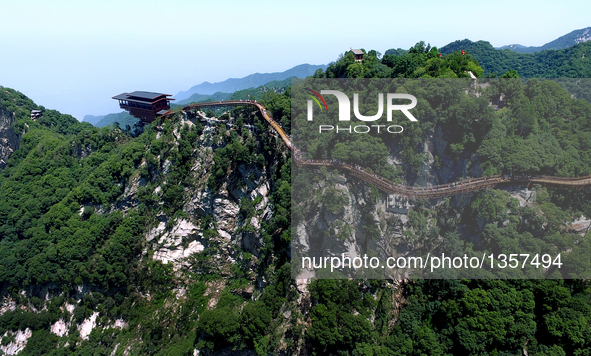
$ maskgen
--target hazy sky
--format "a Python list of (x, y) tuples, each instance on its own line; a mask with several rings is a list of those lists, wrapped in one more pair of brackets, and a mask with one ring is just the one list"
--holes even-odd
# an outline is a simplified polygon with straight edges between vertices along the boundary
[(175, 94), (203, 81), (218, 82), (230, 78), (238, 78), (257, 72), (280, 72), (302, 63), (327, 64), (351, 47), (377, 50), (382, 53), (391, 48), (409, 48), (421, 39), (437, 47), (459, 39), (487, 40), (494, 46), (518, 43), (527, 46), (542, 45), (574, 30), (591, 26), (591, 1), (581, 1), (436, 1), (271, 1), (99, 0), (88, 1), (82, 0), (0, 0), (0, 85), (19, 90), (40, 105), (72, 115), (81, 120), (86, 114), (98, 115), (121, 111), (112, 96), (124, 92), (143, 90)]

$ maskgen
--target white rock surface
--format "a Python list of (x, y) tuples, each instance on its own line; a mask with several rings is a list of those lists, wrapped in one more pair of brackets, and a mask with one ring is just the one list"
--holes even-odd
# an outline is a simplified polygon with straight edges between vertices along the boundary
[(61, 337), (67, 334), (68, 328), (67, 324), (65, 323), (63, 319), (59, 319), (57, 322), (50, 327), (50, 331), (56, 335), (60, 337)]
[(128, 323), (123, 320), (124, 319), (118, 319), (114, 321), (113, 327), (116, 328), (123, 329), (128, 327)]
[(74, 309), (75, 309), (75, 305), (66, 303), (65, 305), (66, 309), (70, 314), (73, 313)]
[(231, 240), (231, 235), (227, 232), (223, 230), (219, 229), (217, 231), (221, 237), (228, 241)]
[(147, 236), (147, 240), (148, 242), (152, 241), (155, 237), (159, 236), (164, 232), (165, 226), (166, 225), (164, 222), (160, 222), (158, 226), (149, 231), (148, 235)]
[(259, 219), (255, 218), (257, 217), (252, 217), (250, 221), (250, 225), (254, 227), (255, 231), (256, 230), (260, 229), (261, 226), (260, 225)]
[(224, 198), (216, 198), (214, 201), (214, 213), (216, 216), (216, 220), (218, 223), (219, 227), (225, 230), (231, 229), (231, 223), (235, 221), (239, 211), (239, 205), (231, 200)]
[(110, 356), (115, 356), (119, 345), (120, 344), (116, 344), (114, 350), (111, 352)]
[(10, 299), (7, 300), (6, 297), (1, 307), (0, 308), (0, 315), (2, 315), (7, 311), (12, 311), (16, 309), (16, 305), (14, 301)]
[[(20, 330), (14, 333), (15, 339), (7, 345), (0, 345), (0, 349), (7, 355), (16, 355), (22, 351), (25, 347), (29, 338), (32, 336), (32, 331), (27, 327), (24, 332)], [(12, 335), (12, 332), (8, 331), (2, 336), (7, 336)]]
[(78, 329), (80, 333), (80, 337), (84, 340), (88, 339), (89, 336), (92, 331), (96, 325), (96, 319), (99, 313), (98, 312), (94, 312), (89, 318), (84, 320), (82, 323), (78, 328)]
[(179, 268), (183, 261), (185, 259), (193, 254), (204, 250), (204, 245), (198, 239), (202, 238), (200, 228), (191, 222), (186, 220), (180, 220), (169, 232), (165, 232), (165, 224), (161, 222), (158, 227), (150, 231), (147, 237), (148, 242), (159, 236), (158, 241), (159, 246), (156, 247), (153, 257), (154, 260), (159, 260), (166, 264), (172, 261), (175, 270)]

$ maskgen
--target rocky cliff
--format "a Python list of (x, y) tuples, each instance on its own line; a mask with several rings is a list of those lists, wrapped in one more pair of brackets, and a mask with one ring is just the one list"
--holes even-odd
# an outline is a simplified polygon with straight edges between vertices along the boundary
[[(155, 127), (151, 145), (160, 147), (149, 160), (144, 159), (121, 188), (122, 194), (109, 204), (87, 204), (80, 207), (79, 216), (84, 217), (94, 214), (98, 216), (120, 212), (125, 216), (132, 215), (147, 198), (154, 203), (156, 214), (142, 238), (143, 251), (138, 258), (148, 274), (158, 273), (163, 282), (152, 287), (138, 287), (133, 293), (138, 308), (147, 314), (136, 317), (136, 329), (129, 329), (130, 320), (106, 313), (105, 297), (113, 293), (95, 285), (80, 284), (75, 293), (65, 292), (54, 284), (37, 284), (20, 291), (16, 300), (12, 294), (4, 290), (0, 315), (7, 313), (22, 313), (39, 316), (50, 307), (56, 319), (40, 329), (7, 330), (4, 334), (2, 350), (8, 354), (16, 354), (27, 349), (27, 343), (41, 331), (60, 347), (83, 347), (93, 335), (116, 329), (132, 337), (127, 341), (114, 338), (109, 351), (133, 354), (145, 352), (137, 343), (156, 320), (172, 327), (183, 315), (183, 310), (198, 297), (205, 298), (207, 305), (194, 306), (190, 308), (214, 308), (222, 293), (233, 293), (248, 300), (255, 294), (259, 295), (269, 280), (260, 270), (261, 252), (266, 246), (263, 235), (276, 210), (270, 198), (280, 162), (290, 155), (280, 141), (266, 131), (257, 133), (265, 139), (255, 137), (253, 125), (235, 125), (235, 118), (223, 121), (199, 113), (190, 117), (186, 114), (179, 115), (174, 120)], [(253, 148), (252, 156), (265, 155), (266, 159), (251, 162), (247, 160), (230, 163), (215, 184), (207, 184), (216, 167), (216, 150), (238, 143)], [(4, 164), (12, 152), (18, 148), (19, 138), (12, 130), (10, 113), (0, 110), (0, 163)], [(185, 176), (179, 175), (177, 154), (190, 135), (192, 147)], [(190, 281), (197, 275), (207, 276), (201, 295), (192, 294), (195, 281)], [(183, 332), (195, 336), (193, 320)], [(178, 183), (172, 176), (182, 179), (183, 189), (174, 190)], [(98, 303), (87, 310), (88, 300), (94, 300)], [(85, 159), (92, 155), (90, 150), (83, 155), (77, 155)], [(155, 298), (165, 303), (154, 307)], [(248, 122), (254, 120), (251, 115), (243, 118)], [(52, 306), (57, 297), (61, 305)]]
[(8, 160), (13, 152), (19, 148), (20, 142), (20, 135), (14, 132), (12, 125), (14, 121), (14, 114), (0, 107), (0, 170), (6, 166)]

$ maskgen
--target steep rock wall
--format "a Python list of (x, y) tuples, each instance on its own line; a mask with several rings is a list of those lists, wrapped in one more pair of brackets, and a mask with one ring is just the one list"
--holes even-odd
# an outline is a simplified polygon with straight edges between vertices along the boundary
[(7, 111), (1, 108), (0, 109), (0, 169), (5, 168), (8, 160), (14, 151), (18, 149), (20, 145), (20, 141), (21, 135), (16, 134), (13, 129), (12, 125), (14, 121), (14, 117), (13, 113)]

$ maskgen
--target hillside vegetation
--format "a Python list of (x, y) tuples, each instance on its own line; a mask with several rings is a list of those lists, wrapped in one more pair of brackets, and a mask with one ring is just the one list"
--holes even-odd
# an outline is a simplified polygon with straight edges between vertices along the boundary
[(483, 41), (473, 42), (466, 39), (448, 44), (440, 49), (442, 54), (447, 54), (462, 50), (471, 54), (481, 65), (485, 76), (499, 76), (510, 70), (516, 70), (521, 77), (530, 78), (591, 78), (591, 42), (585, 42), (566, 48), (558, 50), (546, 50), (534, 53), (519, 53), (508, 49), (500, 50), (494, 48), (490, 43)]
[(499, 49), (509, 49), (519, 53), (533, 53), (545, 50), (555, 50), (562, 49), (584, 42), (591, 40), (591, 27), (587, 27), (587, 28), (576, 30), (569, 33), (541, 46), (530, 46), (528, 47), (520, 45), (508, 45), (500, 47)]

